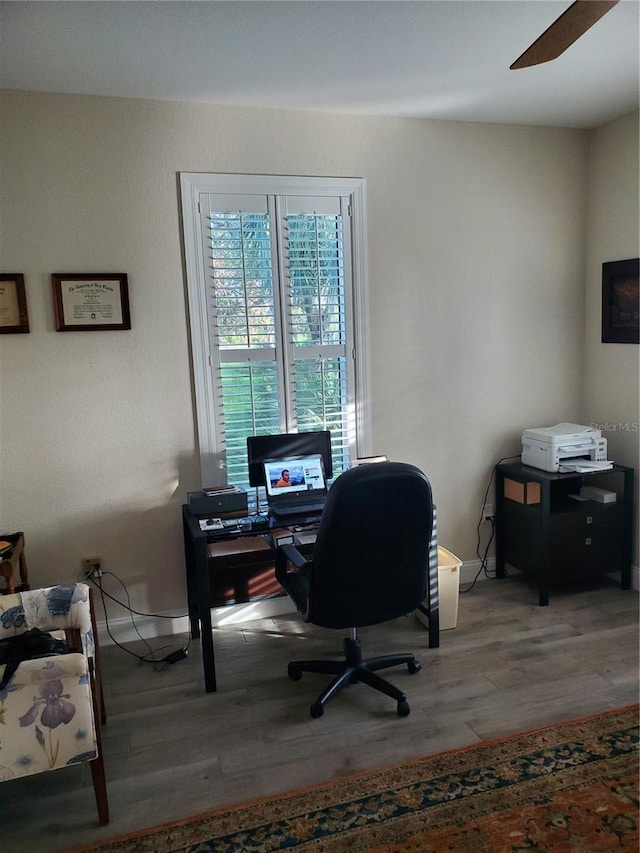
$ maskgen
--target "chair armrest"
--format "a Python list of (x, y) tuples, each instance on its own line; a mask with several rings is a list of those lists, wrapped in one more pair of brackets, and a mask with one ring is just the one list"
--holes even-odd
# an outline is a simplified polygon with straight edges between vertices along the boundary
[[(309, 571), (312, 565), (312, 561), (306, 559), (293, 544), (285, 544), (278, 547), (276, 552), (275, 571), (276, 578), (288, 595), (300, 613), (307, 619), (308, 607)], [(292, 564), (295, 570), (288, 571)]]
[(279, 580), (287, 574), (289, 565), (292, 564), (298, 571), (307, 569), (311, 565), (311, 561), (304, 557), (296, 547), (292, 544), (283, 544), (278, 547), (276, 555), (276, 578)]
[(295, 545), (289, 543), (279, 546), (284, 553), (288, 561), (292, 563), (296, 568), (301, 569), (306, 568), (310, 565), (311, 561), (300, 552)]

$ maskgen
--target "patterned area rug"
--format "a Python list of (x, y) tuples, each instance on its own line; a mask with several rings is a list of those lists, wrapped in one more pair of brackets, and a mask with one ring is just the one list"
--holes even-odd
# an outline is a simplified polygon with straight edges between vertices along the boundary
[(603, 853), (607, 851), (638, 851), (638, 706), (632, 707), (436, 755), (330, 783), (225, 809), (99, 844), (75, 849), (95, 853), (276, 853), (452, 853)]

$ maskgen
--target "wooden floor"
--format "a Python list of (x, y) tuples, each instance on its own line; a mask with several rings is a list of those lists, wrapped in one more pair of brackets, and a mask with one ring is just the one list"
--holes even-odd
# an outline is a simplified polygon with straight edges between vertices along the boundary
[[(457, 628), (442, 633), (440, 649), (428, 650), (426, 630), (412, 615), (360, 633), (365, 655), (402, 650), (418, 652), (424, 668), (413, 676), (404, 667), (384, 674), (407, 692), (412, 714), (403, 720), (397, 716), (395, 702), (361, 684), (349, 687), (329, 704), (323, 718), (311, 719), (308, 707), (326, 682), (326, 676), (305, 674), (299, 683), (288, 680), (285, 663), (294, 658), (330, 657), (341, 653), (341, 633), (312, 628), (293, 615), (215, 631), (219, 689), (216, 694), (204, 694), (199, 643), (192, 642), (187, 659), (158, 671), (112, 646), (103, 649), (103, 671), (108, 719), (104, 747), (111, 812), (111, 825), (99, 828), (88, 767), (72, 767), (0, 785), (0, 853), (50, 853), (218, 807), (354, 773), (358, 771), (632, 703), (638, 701), (638, 594), (605, 580), (598, 586), (555, 592), (548, 607), (538, 608), (536, 592), (518, 576), (501, 581), (483, 581), (461, 596)], [(173, 637), (151, 643), (156, 648), (166, 643), (163, 656), (186, 639)]]

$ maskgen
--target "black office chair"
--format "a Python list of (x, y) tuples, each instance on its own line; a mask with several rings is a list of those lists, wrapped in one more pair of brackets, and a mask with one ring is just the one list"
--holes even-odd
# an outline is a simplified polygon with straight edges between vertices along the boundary
[(337, 676), (310, 707), (311, 717), (320, 717), (324, 711), (324, 705), (348, 684), (361, 681), (395, 699), (399, 717), (408, 716), (410, 709), (404, 693), (375, 673), (379, 670), (406, 663), (411, 674), (418, 672), (421, 666), (412, 653), (398, 653), (363, 660), (356, 628), (382, 623), (412, 612), (425, 598), (427, 587), (428, 559), (433, 515), (431, 486), (426, 476), (414, 466), (396, 461), (362, 465), (340, 475), (331, 488), (321, 517), (312, 559), (307, 559), (292, 545), (283, 545), (278, 549), (275, 575), (307, 622), (324, 627), (338, 629), (351, 628), (351, 634), (343, 642), (345, 661), (316, 660), (291, 662), (288, 666), (289, 678), (298, 681), (304, 672), (328, 673)]

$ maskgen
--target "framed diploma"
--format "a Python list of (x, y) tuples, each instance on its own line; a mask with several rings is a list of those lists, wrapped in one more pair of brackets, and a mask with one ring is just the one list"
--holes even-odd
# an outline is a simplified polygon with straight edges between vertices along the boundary
[(30, 332), (29, 325), (25, 290), (23, 274), (0, 274), (0, 333), (26, 333)]
[(127, 275), (119, 273), (100, 274), (83, 273), (79, 274), (52, 274), (52, 283), (56, 331), (127, 330), (131, 328), (129, 304)]

